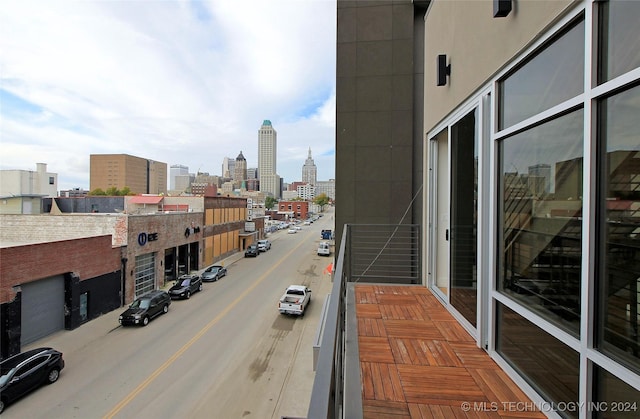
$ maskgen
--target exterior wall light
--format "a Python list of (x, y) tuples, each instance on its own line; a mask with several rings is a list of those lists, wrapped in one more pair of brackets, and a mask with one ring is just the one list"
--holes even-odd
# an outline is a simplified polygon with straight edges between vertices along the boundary
[(511, 12), (512, 8), (512, 0), (493, 0), (493, 4), (494, 18), (499, 17), (505, 17)]
[(451, 72), (451, 64), (447, 65), (447, 58), (445, 54), (440, 54), (437, 58), (437, 86), (442, 86), (446, 85), (447, 80), (447, 76), (450, 76)]

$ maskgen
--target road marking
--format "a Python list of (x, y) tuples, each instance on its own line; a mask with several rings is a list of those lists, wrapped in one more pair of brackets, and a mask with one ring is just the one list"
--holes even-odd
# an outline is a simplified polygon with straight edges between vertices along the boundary
[(146, 379), (140, 384), (126, 397), (121, 401), (109, 412), (104, 417), (104, 419), (111, 419), (116, 415), (150, 384), (163, 372), (176, 361), (179, 357), (204, 336), (206, 332), (210, 329), (233, 309), (249, 293), (258, 285), (273, 271), (281, 264), (296, 250), (305, 242), (308, 241), (308, 238), (302, 241), (268, 270), (252, 285), (241, 294), (232, 302), (218, 315), (206, 325), (192, 338), (158, 368)]

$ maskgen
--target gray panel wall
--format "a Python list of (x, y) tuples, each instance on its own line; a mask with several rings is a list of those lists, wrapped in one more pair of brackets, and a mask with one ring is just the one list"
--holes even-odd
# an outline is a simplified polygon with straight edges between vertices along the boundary
[(421, 185), (422, 181), (423, 53), (423, 18), (425, 10), (409, 0), (381, 1), (339, 1), (337, 3), (337, 32), (336, 163), (336, 237), (340, 240), (344, 223), (396, 224), (401, 223), (420, 223), (422, 216)]

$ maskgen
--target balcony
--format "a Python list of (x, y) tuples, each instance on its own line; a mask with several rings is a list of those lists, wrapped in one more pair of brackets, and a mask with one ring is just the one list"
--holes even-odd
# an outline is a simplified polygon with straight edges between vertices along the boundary
[(475, 341), (442, 304), (422, 283), (420, 265), (420, 228), (416, 225), (346, 225), (335, 265), (332, 289), (328, 304), (308, 414), (308, 418), (365, 418), (498, 417), (545, 417), (534, 404)]

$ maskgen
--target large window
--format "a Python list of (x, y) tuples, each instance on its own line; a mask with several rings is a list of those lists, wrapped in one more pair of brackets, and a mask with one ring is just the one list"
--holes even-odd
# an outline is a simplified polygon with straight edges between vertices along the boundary
[(500, 159), (500, 219), (501, 223), (500, 240), (501, 244), (499, 290), (531, 308), (539, 314), (577, 336), (579, 332), (580, 320), (581, 274), (583, 143), (583, 110), (577, 110), (505, 139), (499, 143)]
[(601, 100), (599, 111), (601, 148), (600, 161), (602, 177), (599, 204), (600, 214), (599, 218), (600, 270), (599, 344), (602, 350), (640, 372), (640, 339), (638, 335), (640, 320), (640, 121), (640, 85)]
[[(582, 3), (593, 10), (566, 18), (566, 24), (536, 51), (524, 58), (497, 81), (497, 187), (496, 350), (534, 388), (551, 401), (606, 403), (607, 408), (618, 402), (640, 403), (637, 378), (640, 371), (640, 47), (637, 27), (640, 20), (640, 1), (595, 1)], [(624, 417), (613, 414), (586, 410), (588, 417)], [(559, 416), (578, 416), (577, 412), (564, 411)], [(637, 417), (640, 405), (636, 406), (630, 417)], [(585, 33), (593, 32), (593, 39), (585, 39)], [(588, 393), (586, 401), (580, 396)]]
[[(578, 400), (580, 370), (580, 359), (579, 354), (546, 332), (518, 314), (498, 303), (497, 308), (497, 319), (498, 339), (496, 343), (497, 348), (504, 358), (539, 392), (555, 406), (574, 402)], [(575, 409), (563, 409), (560, 413), (567, 417), (577, 417), (578, 413)]]
[(610, 80), (640, 66), (640, 42), (638, 42), (638, 22), (640, 22), (640, 6), (637, 1), (616, 1), (602, 2), (600, 25), (599, 78), (600, 83)]
[(543, 49), (518, 67), (499, 84), (500, 105), (499, 110), (499, 129), (507, 128), (513, 125), (563, 102), (583, 92), (584, 76), (584, 20), (580, 19), (553, 40)]

